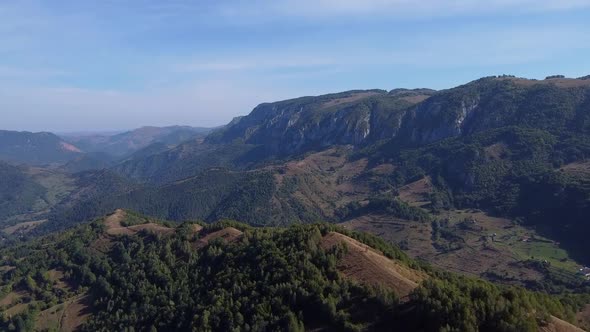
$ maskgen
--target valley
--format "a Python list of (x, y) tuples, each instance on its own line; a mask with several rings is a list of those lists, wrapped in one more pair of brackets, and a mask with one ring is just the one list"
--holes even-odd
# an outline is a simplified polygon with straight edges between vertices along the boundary
[[(10, 132), (11, 141), (0, 146), (0, 203), (1, 303), (5, 326), (23, 323), (36, 330), (111, 329), (137, 325), (141, 329), (182, 329), (190, 325), (217, 330), (247, 324), (253, 329), (304, 329), (378, 330), (391, 323), (401, 328), (435, 330), (448, 323), (456, 329), (496, 330), (498, 321), (517, 330), (576, 330), (570, 323), (588, 327), (586, 304), (590, 303), (590, 281), (579, 271), (590, 264), (587, 217), (590, 212), (590, 108), (590, 87), (584, 79), (535, 80), (507, 77), (487, 77), (450, 89), (438, 91), (428, 89), (360, 90), (260, 104), (251, 113), (213, 130), (183, 126), (147, 127), (108, 136), (72, 136)], [(34, 145), (48, 154), (33, 152), (18, 142), (45, 136), (52, 145)], [(466, 316), (452, 318), (448, 297), (462, 305)], [(473, 291), (497, 303), (474, 304)], [(512, 312), (495, 312), (498, 302), (515, 306)], [(414, 319), (429, 312), (433, 326)], [(435, 297), (443, 303), (434, 309), (429, 299)], [(261, 297), (245, 296), (253, 291)], [(358, 300), (368, 305), (360, 309)]]

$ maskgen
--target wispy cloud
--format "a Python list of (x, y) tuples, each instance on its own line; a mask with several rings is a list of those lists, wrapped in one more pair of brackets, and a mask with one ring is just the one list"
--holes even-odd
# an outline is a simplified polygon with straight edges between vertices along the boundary
[(330, 0), (280, 0), (270, 1), (259, 0), (257, 1), (242, 1), (223, 4), (218, 9), (221, 14), (231, 17), (238, 18), (254, 17), (270, 19), (284, 17), (319, 18), (350, 16), (359, 19), (371, 19), (383, 17), (394, 18), (400, 18), (405, 20), (417, 18), (482, 14), (502, 14), (529, 13), (555, 11), (566, 11), (590, 7), (590, 0), (490, 0), (486, 1), (476, 0)]
[(199, 60), (197, 59), (187, 63), (174, 66), (175, 70), (181, 72), (220, 71), (268, 70), (277, 69), (290, 69), (311, 68), (335, 65), (339, 62), (330, 55), (323, 56), (319, 55), (299, 54), (300, 55), (286, 54), (280, 51), (274, 51), (266, 50), (266, 52), (254, 55), (242, 56), (244, 55), (238, 55), (234, 57), (229, 57), (221, 60), (213, 60), (205, 58)]
[(172, 70), (178, 73), (268, 71), (321, 69), (334, 68), (354, 70), (364, 66), (402, 66), (406, 65), (428, 67), (509, 65), (535, 62), (554, 58), (565, 52), (590, 49), (590, 37), (584, 27), (568, 24), (547, 26), (539, 24), (519, 24), (508, 27), (486, 26), (459, 31), (451, 30), (432, 32), (425, 34), (414, 34), (411, 41), (400, 40), (397, 44), (384, 45), (376, 49), (350, 46), (350, 40), (355, 44), (363, 44), (362, 37), (354, 36), (345, 42), (335, 42), (328, 45), (316, 44), (310, 47), (288, 51), (262, 48), (255, 52), (222, 57), (199, 56), (189, 57), (172, 66)]
[(217, 125), (248, 111), (260, 102), (353, 88), (392, 88), (407, 83), (417, 86), (441, 88), (482, 75), (510, 73), (527, 66), (534, 75), (554, 73), (556, 67), (583, 76), (584, 59), (590, 56), (590, 28), (581, 14), (590, 12), (590, 0), (357, 0), (237, 0), (208, 2), (187, 0), (155, 1), (151, 0), (55, 1), (25, 0), (0, 3), (0, 113), (4, 127), (24, 128), (35, 119), (39, 129), (117, 129), (146, 124), (182, 123), (201, 125)]

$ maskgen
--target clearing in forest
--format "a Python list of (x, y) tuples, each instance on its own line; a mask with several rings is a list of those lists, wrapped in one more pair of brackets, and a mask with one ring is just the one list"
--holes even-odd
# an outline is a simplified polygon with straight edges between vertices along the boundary
[(154, 223), (150, 222), (143, 224), (128, 226), (123, 226), (122, 223), (127, 216), (125, 211), (121, 209), (117, 209), (112, 215), (108, 216), (105, 220), (106, 230), (107, 234), (112, 235), (133, 235), (138, 233), (142, 231), (147, 231), (158, 234), (163, 234), (165, 235), (173, 233), (175, 230), (172, 228), (167, 227)]
[(343, 244), (347, 247), (347, 251), (344, 256), (338, 263), (338, 268), (345, 277), (363, 283), (376, 286), (378, 285), (390, 288), (394, 290), (400, 298), (405, 297), (410, 294), (427, 275), (420, 271), (414, 270), (386, 257), (380, 252), (349, 237), (337, 232), (330, 232), (322, 239), (321, 244), (322, 248), (328, 249), (339, 244)]
[(221, 230), (210, 233), (197, 241), (197, 247), (200, 248), (207, 246), (210, 242), (216, 239), (222, 239), (223, 242), (227, 243), (231, 243), (237, 241), (243, 234), (243, 232), (235, 228), (231, 227), (228, 227)]

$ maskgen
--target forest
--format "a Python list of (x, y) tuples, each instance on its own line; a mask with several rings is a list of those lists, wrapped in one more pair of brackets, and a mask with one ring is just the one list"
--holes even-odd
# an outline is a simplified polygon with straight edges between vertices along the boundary
[[(105, 222), (101, 219), (92, 223), (78, 226), (63, 233), (46, 236), (27, 244), (2, 250), (2, 265), (16, 265), (14, 269), (2, 273), (2, 294), (18, 291), (27, 293), (27, 309), (17, 315), (0, 317), (0, 328), (11, 331), (31, 331), (38, 323), (38, 316), (74, 295), (87, 294), (92, 300), (91, 318), (80, 328), (85, 331), (156, 331), (179, 330), (184, 331), (277, 330), (302, 331), (317, 328), (344, 331), (387, 330), (463, 331), (537, 331), (538, 327), (548, 323), (552, 315), (570, 321), (584, 300), (582, 296), (573, 294), (556, 297), (515, 287), (502, 286), (441, 271), (411, 259), (399, 249), (372, 235), (348, 231), (331, 224), (296, 225), (285, 228), (255, 228), (232, 221), (222, 221), (206, 225), (196, 233), (194, 223), (163, 223), (176, 228), (171, 236), (143, 231), (133, 235), (105, 236)], [(356, 239), (403, 265), (429, 276), (406, 298), (401, 298), (392, 289), (359, 283), (341, 276), (337, 263), (348, 250), (347, 245), (338, 245), (330, 249), (322, 248), (322, 239), (328, 232), (337, 232)], [(228, 227), (234, 227), (244, 234), (234, 241), (226, 241), (221, 238), (213, 239), (204, 246), (195, 245), (200, 239)], [(69, 286), (61, 289), (49, 276), (49, 271), (62, 270)], [(149, 219), (129, 211), (126, 225), (137, 225)]]

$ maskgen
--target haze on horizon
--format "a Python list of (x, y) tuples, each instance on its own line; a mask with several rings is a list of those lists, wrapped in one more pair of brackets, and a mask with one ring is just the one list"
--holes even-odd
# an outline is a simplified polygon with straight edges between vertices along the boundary
[(123, 130), (148, 125), (187, 125), (207, 127), (225, 124), (236, 116), (246, 114), (260, 102), (353, 89), (378, 88), (384, 89), (425, 87), (439, 89), (455, 86), (483, 76), (506, 74), (541, 79), (554, 73), (576, 78), (590, 73), (590, 24), (590, 0), (490, 0), (484, 4), (474, 0), (425, 0), (418, 3), (402, 0), (299, 0), (210, 2), (181, 0), (165, 1), (132, 0), (124, 2), (109, 0), (98, 2), (21, 0), (0, 3), (0, 101), (1, 129), (66, 132)]

